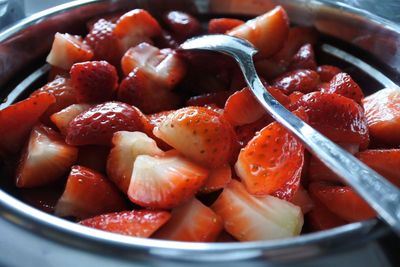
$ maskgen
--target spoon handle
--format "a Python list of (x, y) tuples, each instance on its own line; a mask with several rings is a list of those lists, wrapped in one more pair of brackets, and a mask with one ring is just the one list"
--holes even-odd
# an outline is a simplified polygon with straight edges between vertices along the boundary
[(330, 169), (345, 181), (366, 200), (369, 205), (376, 211), (383, 220), (387, 222), (398, 235), (400, 235), (400, 190), (395, 187), (384, 178), (346, 151), (334, 143), (294, 115), (284, 107), (266, 90), (258, 76), (255, 68), (252, 56), (246, 53), (235, 54), (235, 58), (244, 74), (247, 83), (258, 100), (274, 118), (300, 139), (311, 153), (317, 157)]

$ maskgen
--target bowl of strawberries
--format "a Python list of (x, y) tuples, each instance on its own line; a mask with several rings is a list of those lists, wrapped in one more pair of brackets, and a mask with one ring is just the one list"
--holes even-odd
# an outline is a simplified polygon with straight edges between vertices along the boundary
[(124, 259), (209, 261), (216, 262), (249, 259), (256, 261), (294, 259), (315, 256), (333, 249), (344, 249), (381, 236), (390, 231), (377, 221), (375, 212), (356, 192), (308, 152), (300, 142), (266, 112), (249, 90), (236, 63), (226, 56), (212, 53), (182, 53), (178, 46), (189, 38), (204, 34), (226, 34), (248, 40), (256, 47), (255, 64), (267, 90), (285, 107), (396, 185), (400, 187), (400, 110), (400, 90), (396, 84), (400, 76), (399, 54), (394, 48), (400, 34), (400, 27), (363, 11), (345, 7), (339, 13), (337, 6), (316, 1), (309, 5), (287, 1), (167, 1), (76, 1), (41, 13), (25, 20), (0, 34), (0, 78), (2, 103), (0, 107), (0, 219), (31, 231), (27, 234), (80, 251), (93, 252), (97, 257), (106, 251), (110, 256)]

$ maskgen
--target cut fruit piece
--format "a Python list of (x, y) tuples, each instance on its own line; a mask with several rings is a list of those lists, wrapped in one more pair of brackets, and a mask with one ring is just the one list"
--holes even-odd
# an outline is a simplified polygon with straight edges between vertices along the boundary
[(349, 98), (352, 99), (359, 104), (361, 104), (361, 102), (364, 97), (364, 95), (361, 89), (357, 83), (353, 80), (349, 74), (341, 72), (342, 73), (337, 74), (331, 79), (329, 83), (329, 87), (325, 90), (321, 90), (322, 92), (335, 93)]
[(46, 185), (55, 181), (60, 178), (69, 171), (69, 168), (76, 162), (78, 154), (78, 148), (66, 144), (63, 137), (58, 133), (51, 129), (42, 125), (40, 125), (33, 128), (27, 145), (23, 152), (17, 171), (16, 180), (16, 187), (26, 188)]
[(299, 206), (301, 209), (303, 214), (305, 214), (312, 210), (314, 206), (313, 202), (306, 190), (301, 186), (300, 186), (298, 190), (296, 192), (291, 201), (294, 205)]
[(193, 198), (192, 200), (185, 204), (172, 210), (172, 217), (167, 224), (160, 229), (153, 237), (166, 240), (197, 242), (214, 242), (223, 228), (223, 224), (221, 218), (211, 209), (203, 204), (197, 199)]
[(243, 241), (267, 240), (292, 237), (300, 234), (303, 224), (303, 215), (300, 208), (284, 200), (272, 196), (256, 197), (249, 194), (241, 183), (233, 179), (228, 186), (223, 191), (219, 197), (211, 207), (222, 219), (224, 223), (225, 230), (237, 239)]
[(317, 65), (315, 60), (315, 56), (313, 48), (311, 44), (307, 43), (308, 44), (303, 45), (294, 56), (291, 61), (288, 67), (289, 70), (304, 69), (316, 70), (317, 69)]
[(296, 91), (299, 91), (303, 93), (308, 93), (312, 92), (316, 90), (320, 82), (319, 75), (315, 71), (307, 69), (298, 69), (293, 71), (284, 73), (276, 78), (272, 81), (272, 85), (282, 90), (284, 93), (288, 95)]
[(114, 134), (112, 140), (113, 147), (110, 152), (107, 162), (107, 172), (108, 176), (118, 187), (122, 192), (127, 193), (132, 174), (133, 165), (138, 155), (147, 155), (151, 156), (162, 155), (163, 151), (158, 148), (156, 142), (145, 134), (141, 132), (134, 132), (120, 131), (115, 133)]
[(88, 104), (73, 104), (50, 116), (51, 121), (55, 124), (60, 132), (64, 135), (66, 135), (69, 124), (73, 119), (83, 112), (87, 110), (92, 106)]
[(375, 217), (376, 215), (373, 209), (369, 207), (369, 205), (348, 186), (339, 186), (331, 185), (324, 183), (311, 183), (309, 186), (309, 190), (323, 205), (327, 207), (330, 211), (346, 221), (353, 222), (369, 219)]
[(259, 131), (266, 126), (273, 122), (273, 118), (271, 116), (267, 115), (260, 119), (255, 122), (241, 126), (235, 128), (236, 133), (240, 148), (244, 148), (247, 144), (257, 133)]
[(92, 50), (89, 46), (85, 44), (80, 36), (74, 36), (67, 33), (63, 34), (59, 33), (56, 33), (53, 43), (52, 48), (49, 54), (46, 59), (48, 63), (54, 66), (61, 68), (65, 70), (69, 70), (73, 64), (79, 62), (88, 61), (92, 59), (94, 54)]
[(274, 9), (251, 20), (249, 20), (244, 24), (238, 26), (227, 32), (227, 34), (233, 36), (248, 40), (251, 43), (256, 47), (259, 52), (258, 55), (261, 57), (269, 57), (281, 49), (287, 37), (289, 29), (289, 19), (284, 9), (280, 5)]
[(214, 105), (220, 108), (224, 107), (227, 100), (231, 94), (231, 92), (229, 91), (220, 91), (222, 92), (208, 93), (190, 97), (186, 102), (186, 106), (207, 106)]
[(157, 156), (139, 155), (135, 160), (131, 179), (128, 191), (128, 197), (134, 203), (145, 207), (166, 209), (175, 207), (182, 204), (192, 197), (204, 183), (208, 176), (208, 171), (200, 166), (189, 161), (177, 153), (177, 151), (170, 151), (161, 156)]
[(15, 154), (19, 151), (27, 139), (32, 128), (39, 120), (42, 115), (48, 108), (52, 104), (56, 101), (54, 95), (47, 93), (39, 93), (15, 104), (11, 105), (0, 111), (0, 155)]
[(233, 152), (236, 136), (232, 127), (226, 119), (219, 113), (213, 110), (208, 109), (204, 107), (187, 107), (175, 111), (168, 115), (166, 119), (153, 130), (154, 135), (161, 139), (179, 151), (190, 159), (208, 167), (217, 167), (228, 162)]
[(335, 75), (336, 75), (342, 72), (339, 68), (334, 66), (328, 65), (322, 65), (317, 67), (317, 73), (319, 74), (321, 82), (324, 83), (329, 83)]
[(118, 189), (101, 174), (86, 167), (76, 165), (71, 168), (71, 170), (65, 189), (55, 208), (55, 215), (61, 217), (72, 216), (80, 219), (84, 219), (111, 212), (126, 210), (127, 208), (125, 201)]
[(400, 145), (400, 91), (396, 88), (386, 88), (366, 97), (362, 100), (371, 137), (375, 140), (385, 144), (396, 145)]
[(200, 193), (209, 193), (217, 191), (225, 187), (232, 179), (232, 173), (231, 168), (229, 164), (225, 164), (221, 166), (210, 170), (209, 175), (209, 176), (206, 181), (202, 188), (200, 189)]
[(245, 23), (244, 21), (238, 19), (226, 18), (218, 18), (214, 19), (211, 19), (208, 23), (208, 33), (211, 34), (224, 34), (228, 31), (232, 29)]
[(106, 214), (101, 215), (81, 221), (80, 220), (79, 224), (89, 227), (95, 228), (101, 230), (129, 236), (140, 237), (145, 238), (149, 237), (169, 220), (171, 216), (169, 212), (163, 211), (137, 210), (133, 210), (131, 211), (125, 211)]
[(201, 30), (201, 26), (199, 21), (194, 17), (187, 13), (180, 11), (171, 11), (164, 15), (163, 20), (167, 26), (171, 31), (179, 40), (183, 40), (187, 39), (196, 34)]

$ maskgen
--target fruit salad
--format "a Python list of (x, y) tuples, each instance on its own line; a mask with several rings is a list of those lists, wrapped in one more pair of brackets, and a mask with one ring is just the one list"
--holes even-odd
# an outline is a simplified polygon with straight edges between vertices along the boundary
[(249, 90), (236, 63), (226, 56), (212, 53), (184, 53), (176, 48), (188, 38), (202, 34), (225, 34), (249, 40), (258, 50), (254, 64), (266, 88), (282, 105), (395, 184), (400, 187), (400, 91), (386, 88), (366, 97), (352, 76), (335, 66), (318, 64), (314, 51), (318, 43), (318, 33), (311, 28), (290, 26), (286, 11), (279, 6), (266, 13), (246, 21), (230, 18), (216, 18), (209, 20), (206, 28), (192, 15), (179, 11), (171, 11), (157, 18), (145, 10), (136, 9), (119, 16), (96, 18), (87, 23), (87, 36), (57, 33), (46, 61), (51, 65), (47, 84), (31, 93), (29, 97), (0, 111), (0, 153), (3, 184), (11, 183), (16, 196), (34, 207), (84, 226), (129, 236), (193, 242), (225, 242), (266, 240), (288, 238), (304, 233), (329, 229), (349, 223), (374, 217), (375, 213), (351, 188), (307, 151), (299, 140), (268, 115)]

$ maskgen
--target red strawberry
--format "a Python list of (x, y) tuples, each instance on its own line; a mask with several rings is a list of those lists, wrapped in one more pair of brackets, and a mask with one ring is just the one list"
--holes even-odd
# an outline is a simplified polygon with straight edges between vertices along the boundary
[(240, 177), (249, 193), (256, 195), (266, 195), (271, 194), (283, 199), (290, 200), (299, 188), (301, 174), (304, 162), (304, 149), (300, 142), (294, 137), (282, 126), (278, 123), (274, 122), (262, 129), (241, 151), (235, 166), (236, 173)]
[(39, 93), (15, 104), (11, 105), (0, 111), (0, 154), (17, 153), (27, 138), (31, 129), (39, 120), (42, 115), (47, 109), (51, 105), (56, 101), (54, 95), (47, 93)]
[(260, 57), (269, 57), (281, 49), (287, 37), (289, 29), (289, 19), (284, 9), (280, 5), (272, 10), (251, 20), (249, 20), (244, 24), (238, 26), (227, 32), (227, 34), (233, 36), (245, 39), (252, 43), (257, 48)]
[(180, 11), (170, 11), (163, 16), (163, 20), (167, 26), (171, 31), (179, 40), (183, 40), (188, 38), (194, 35), (200, 31), (201, 27), (199, 21), (194, 17), (187, 13)]
[(126, 208), (126, 204), (124, 199), (117, 189), (101, 174), (86, 167), (76, 165), (73, 166), (69, 175), (65, 189), (55, 208), (55, 215), (63, 217), (66, 216), (73, 216), (79, 219), (84, 219), (110, 212), (125, 210)]
[(304, 96), (304, 93), (297, 91), (295, 91), (288, 96), (290, 103), (290, 105), (293, 105)]
[(260, 59), (255, 59), (255, 65), (257, 72), (261, 77), (266, 79), (269, 80), (273, 79), (287, 71), (287, 63), (285, 63), (278, 61), (274, 60), (271, 58), (264, 58)]
[(223, 224), (221, 218), (211, 209), (203, 204), (197, 199), (194, 198), (183, 205), (172, 210), (172, 216), (171, 220), (156, 233), (153, 237), (168, 240), (196, 242), (214, 242), (223, 228)]
[(226, 18), (215, 18), (217, 19), (213, 19), (209, 20), (208, 25), (208, 33), (211, 34), (223, 34), (232, 29), (245, 23), (244, 21), (238, 19)]
[(352, 99), (358, 103), (361, 104), (361, 100), (365, 97), (361, 89), (356, 82), (352, 79), (350, 75), (342, 72), (334, 76), (330, 82), (329, 83), (329, 88), (326, 90), (322, 90), (322, 92), (334, 93), (339, 94)]
[(315, 71), (306, 69), (300, 69), (285, 73), (279, 76), (273, 80), (272, 85), (282, 90), (287, 95), (295, 91), (299, 91), (303, 93), (308, 93), (316, 90), (320, 80), (318, 75)]
[(334, 76), (342, 72), (339, 68), (334, 66), (328, 65), (322, 65), (317, 67), (317, 73), (319, 74), (321, 82), (322, 82), (326, 83), (331, 81)]
[(311, 44), (307, 43), (308, 44), (303, 45), (294, 56), (291, 61), (289, 65), (289, 70), (303, 69), (307, 69), (316, 70), (317, 66), (315, 59), (315, 56), (313, 48)]
[(249, 194), (241, 183), (233, 179), (228, 186), (223, 191), (211, 207), (222, 219), (224, 223), (224, 227), (226, 231), (240, 241), (249, 241), (275, 239), (290, 237), (299, 235), (303, 224), (303, 215), (300, 208), (286, 201), (268, 195), (264, 197), (256, 197)]
[(58, 76), (66, 78), (70, 77), (69, 76), (69, 70), (65, 70), (61, 68), (55, 66), (51, 66), (51, 68), (49, 72), (47, 77), (47, 81), (50, 82), (58, 78)]
[(115, 66), (118, 66), (124, 51), (122, 47), (122, 43), (116, 36), (113, 32), (115, 24), (107, 20), (103, 19), (99, 19), (94, 25), (86, 37), (85, 36), (84, 42), (93, 48), (94, 54), (93, 60), (104, 60), (110, 63)]
[(299, 189), (296, 192), (293, 197), (291, 201), (294, 205), (299, 206), (301, 209), (303, 214), (305, 214), (312, 210), (314, 206), (313, 202), (306, 190), (300, 185)]
[(375, 140), (387, 144), (396, 145), (400, 145), (400, 91), (396, 88), (386, 88), (375, 93), (363, 99), (363, 105), (371, 137)]
[(309, 124), (335, 142), (359, 144), (363, 147), (366, 147), (369, 141), (369, 135), (367, 126), (367, 122), (362, 107), (351, 99), (337, 94), (317, 92), (313, 92), (305, 95), (293, 106), (295, 108), (300, 106), (304, 107), (309, 118)]
[(80, 36), (74, 36), (67, 33), (63, 34), (59, 33), (56, 33), (53, 43), (52, 48), (49, 54), (46, 59), (48, 63), (52, 65), (66, 70), (70, 69), (73, 64), (79, 62), (87, 61), (93, 59), (93, 51), (89, 46), (85, 44)]
[(115, 90), (118, 85), (118, 76), (115, 67), (105, 61), (87, 61), (89, 62), (78, 63), (74, 64), (70, 70), (71, 82), (75, 90), (76, 98), (79, 103), (97, 103), (111, 100)]
[(200, 190), (201, 193), (209, 193), (220, 190), (221, 189), (225, 187), (231, 181), (232, 177), (232, 173), (231, 168), (229, 164), (225, 164), (221, 166), (210, 170), (209, 175), (205, 183), (201, 189)]
[(128, 191), (128, 197), (134, 203), (145, 207), (166, 209), (178, 206), (190, 199), (204, 183), (208, 175), (208, 171), (200, 166), (189, 161), (174, 151), (171, 151), (161, 156), (155, 156), (141, 155), (137, 156), (133, 167), (133, 171)]
[(107, 158), (110, 152), (110, 148), (106, 146), (92, 145), (86, 145), (84, 146), (80, 146), (79, 149), (77, 164), (78, 165), (88, 168), (101, 173), (104, 174), (106, 171), (106, 166)]
[(174, 112), (174, 110), (170, 110), (172, 111), (163, 111), (158, 113), (154, 113), (147, 116), (144, 115), (143, 119), (144, 123), (144, 128), (143, 132), (156, 141), (158, 147), (165, 151), (170, 150), (172, 146), (170, 146), (160, 139), (153, 134), (153, 129), (161, 123), (170, 113)]
[(325, 206), (326, 206), (328, 210), (345, 220), (351, 222), (369, 219), (374, 217), (376, 214), (360, 196), (353, 191), (350, 187), (346, 186), (336, 186), (323, 183), (310, 183), (309, 188), (310, 192)]
[(95, 144), (104, 145), (109, 145), (113, 134), (118, 131), (133, 131), (142, 130), (143, 126), (141, 119), (142, 114), (136, 109), (124, 103), (118, 102), (106, 102), (102, 104), (99, 104), (80, 114), (71, 121), (67, 130), (66, 141), (68, 144), (77, 145)]
[(69, 124), (74, 118), (91, 107), (91, 105), (87, 104), (73, 104), (50, 116), (51, 121), (56, 125), (60, 132), (64, 135), (66, 135)]
[(222, 91), (220, 92), (208, 93), (191, 97), (187, 100), (186, 105), (187, 106), (200, 106), (215, 105), (221, 108), (223, 108), (228, 98), (231, 94), (231, 92), (229, 91)]
[(163, 152), (157, 146), (156, 142), (145, 134), (140, 132), (134, 132), (121, 131), (114, 133), (112, 140), (113, 147), (109, 154), (107, 162), (107, 172), (108, 176), (119, 188), (122, 192), (127, 193), (132, 174), (133, 165), (137, 156), (140, 155), (148, 155), (152, 156), (161, 155)]
[(80, 220), (79, 224), (89, 227), (95, 228), (101, 230), (129, 236), (140, 237), (145, 238), (149, 237), (169, 220), (171, 216), (169, 212), (163, 211), (137, 210), (133, 210), (131, 211), (125, 211), (106, 214), (101, 215), (81, 221)]
[(256, 135), (256, 133), (269, 124), (273, 122), (273, 120), (271, 116), (267, 115), (260, 119), (255, 122), (241, 126), (237, 127), (235, 129), (237, 137), (240, 147), (242, 147), (246, 146), (249, 141)]
[(172, 113), (157, 127), (153, 131), (156, 136), (179, 151), (190, 159), (210, 167), (217, 167), (228, 162), (233, 151), (236, 138), (234, 131), (229, 123), (222, 115), (215, 111), (202, 107), (187, 107), (177, 110)]
[(128, 75), (121, 83), (118, 90), (118, 100), (137, 106), (143, 113), (149, 114), (177, 108), (180, 102), (179, 96), (167, 89), (162, 87), (156, 82), (154, 81), (152, 76), (148, 73), (139, 68), (137, 68)]
[(41, 125), (33, 128), (28, 142), (23, 154), (17, 170), (16, 182), (16, 186), (25, 188), (41, 186), (48, 184), (60, 178), (69, 171), (69, 169), (76, 161), (78, 154), (78, 149), (65, 143), (64, 139), (61, 135), (50, 128)]
[(149, 42), (151, 38), (155, 37), (161, 34), (161, 28), (156, 19), (153, 17), (146, 11), (142, 9), (134, 9), (124, 14), (120, 18), (116, 23), (113, 33), (121, 40), (124, 50), (125, 51), (131, 47), (135, 46), (143, 42)]

